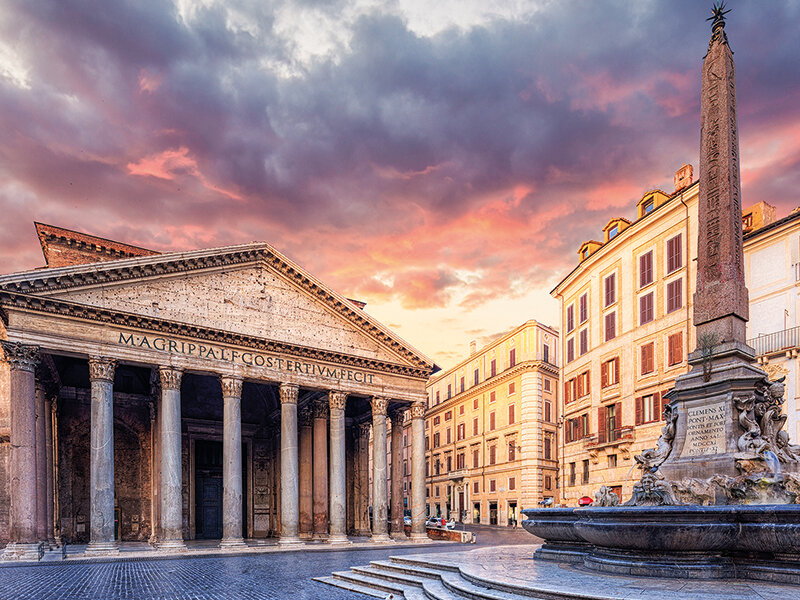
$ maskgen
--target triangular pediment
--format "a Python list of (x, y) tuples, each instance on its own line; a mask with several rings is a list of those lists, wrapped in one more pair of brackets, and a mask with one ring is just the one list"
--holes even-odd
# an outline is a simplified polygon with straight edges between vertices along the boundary
[(385, 362), (433, 369), (433, 363), (367, 314), (356, 304), (333, 291), (265, 243), (111, 261), (104, 263), (35, 271), (0, 277), (0, 288), (10, 291), (61, 300), (72, 303), (193, 325)]

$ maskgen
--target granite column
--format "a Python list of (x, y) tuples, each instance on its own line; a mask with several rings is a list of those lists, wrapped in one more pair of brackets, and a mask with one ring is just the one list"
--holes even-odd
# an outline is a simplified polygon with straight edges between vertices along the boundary
[(299, 388), (296, 384), (282, 383), (280, 387), (281, 417), (281, 501), (280, 505), (281, 533), (279, 543), (283, 545), (290, 545), (299, 543), (298, 530), (298, 502), (299, 498), (298, 489), (298, 442), (297, 419), (297, 405)]
[(161, 383), (160, 425), (161, 441), (161, 534), (158, 547), (160, 551), (182, 552), (187, 550), (183, 538), (182, 460), (181, 399), (181, 391), (182, 369), (170, 367), (159, 367)]
[(223, 533), (220, 547), (227, 549), (243, 549), (248, 548), (243, 539), (242, 484), (241, 398), (243, 383), (242, 378), (233, 376), (221, 376), (220, 381), (223, 399)]
[(312, 407), (305, 405), (299, 412), (298, 419), (299, 467), (298, 496), (299, 494), (298, 506), (299, 510), (298, 523), (300, 537), (310, 539), (313, 534), (313, 413)]
[(426, 407), (424, 402), (414, 402), (411, 407), (412, 464), (411, 497), (411, 508), (412, 516), (411, 537), (412, 541), (427, 541), (425, 522), (426, 513), (425, 436), (424, 416)]
[(113, 391), (115, 360), (104, 357), (89, 357), (89, 370), (91, 389), (90, 460), (90, 540), (85, 554), (113, 554), (119, 551), (115, 536), (114, 499), (114, 440)]
[(390, 487), (391, 501), (391, 537), (398, 539), (406, 539), (404, 528), (404, 513), (402, 484), (403, 480), (402, 459), (403, 426), (405, 414), (405, 410), (395, 410), (391, 417), (391, 483)]
[(313, 539), (322, 540), (327, 539), (328, 531), (328, 437), (327, 433), (328, 402), (323, 399), (315, 403), (313, 417)]
[(356, 508), (357, 534), (361, 536), (366, 536), (371, 534), (371, 525), (369, 515), (370, 496), (369, 483), (369, 456), (370, 434), (371, 423), (367, 422), (363, 422), (358, 425), (358, 441), (357, 476), (359, 483), (359, 493), (356, 499)]
[(373, 427), (373, 478), (372, 519), (372, 542), (387, 542), (391, 540), (388, 534), (388, 501), (387, 478), (387, 431), (386, 422), (388, 399), (374, 396), (371, 400)]
[(346, 533), (347, 518), (346, 469), (345, 434), (345, 420), (346, 394), (338, 391), (330, 391), (328, 396), (330, 413), (330, 454), (329, 458), (330, 476), (330, 497), (329, 506), (330, 528), (328, 539), (329, 544), (338, 544), (349, 543)]
[(38, 560), (41, 556), (42, 548), (37, 535), (36, 492), (36, 467), (35, 370), (39, 358), (38, 347), (4, 341), (0, 341), (10, 368), (10, 448), (9, 483), (10, 508), (9, 515), (9, 542), (4, 551), (3, 559), (29, 559)]
[(47, 545), (53, 547), (57, 545), (55, 537), (54, 524), (54, 462), (56, 458), (54, 455), (53, 432), (53, 417), (55, 398), (47, 397), (45, 403), (45, 436), (46, 458), (45, 473), (46, 471), (46, 537)]
[(37, 380), (35, 387), (36, 451), (36, 494), (37, 516), (37, 536), (39, 541), (47, 544), (48, 537), (47, 532), (47, 454), (46, 431), (46, 397), (47, 393), (43, 384)]

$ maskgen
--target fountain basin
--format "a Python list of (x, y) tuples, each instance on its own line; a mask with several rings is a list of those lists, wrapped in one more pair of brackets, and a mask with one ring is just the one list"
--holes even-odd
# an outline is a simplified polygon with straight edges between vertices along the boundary
[(706, 506), (690, 505), (686, 506), (544, 509), (528, 509), (523, 511), (523, 527), (532, 534), (544, 539), (546, 543), (533, 554), (537, 560), (550, 560), (575, 563), (582, 562), (586, 567), (600, 571), (636, 575), (713, 579), (738, 577), (800, 584), (800, 505), (740, 505)]

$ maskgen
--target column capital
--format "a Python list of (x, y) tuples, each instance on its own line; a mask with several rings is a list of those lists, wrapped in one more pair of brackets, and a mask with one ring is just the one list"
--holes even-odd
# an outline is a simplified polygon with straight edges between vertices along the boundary
[(329, 391), (328, 396), (330, 410), (345, 410), (346, 404), (347, 395), (345, 392), (337, 391)]
[(297, 384), (287, 383), (281, 383), (279, 387), (280, 399), (281, 404), (297, 404), (299, 391), (299, 387)]
[(388, 399), (383, 397), (379, 397), (375, 396), (370, 399), (370, 402), (373, 415), (377, 414), (386, 416), (387, 412), (388, 404)]
[(402, 427), (405, 420), (405, 416), (408, 409), (407, 407), (404, 407), (393, 410), (390, 415), (392, 427)]
[(26, 345), (19, 343), (0, 340), (0, 344), (4, 351), (4, 360), (9, 363), (12, 369), (34, 372), (35, 368), (39, 362), (39, 347)]
[(228, 397), (237, 397), (241, 399), (243, 383), (243, 378), (239, 376), (227, 375), (219, 375), (218, 378), (221, 386), (223, 398)]
[(301, 427), (311, 427), (314, 415), (314, 411), (311, 406), (305, 405), (299, 410), (298, 417), (298, 422)]
[(425, 414), (426, 408), (425, 402), (416, 402), (412, 403), (411, 408), (411, 419), (423, 419)]
[(181, 382), (184, 369), (166, 366), (159, 366), (159, 375), (162, 389), (180, 390)]
[(111, 358), (99, 356), (89, 356), (89, 375), (90, 381), (107, 381), (113, 383), (114, 379), (115, 367), (116, 361)]
[(313, 403), (313, 415), (315, 419), (327, 419), (329, 412), (329, 404), (323, 399), (319, 399)]
[(371, 423), (368, 421), (366, 421), (358, 424), (358, 430), (359, 436), (365, 439), (369, 438), (371, 427)]

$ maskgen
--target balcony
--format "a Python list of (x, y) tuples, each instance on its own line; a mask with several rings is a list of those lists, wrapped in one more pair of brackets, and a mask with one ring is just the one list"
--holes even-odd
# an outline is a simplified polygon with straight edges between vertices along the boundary
[(585, 445), (587, 449), (596, 449), (602, 447), (623, 444), (628, 444), (634, 440), (634, 429), (631, 425), (611, 430), (602, 430), (596, 434), (589, 436), (585, 439)]
[(458, 469), (451, 471), (448, 475), (449, 478), (453, 480), (458, 481), (462, 480), (468, 476), (468, 469), (464, 468), (462, 469)]
[(788, 351), (800, 347), (800, 326), (797, 326), (772, 333), (763, 335), (747, 340), (747, 344), (755, 350), (756, 357)]

